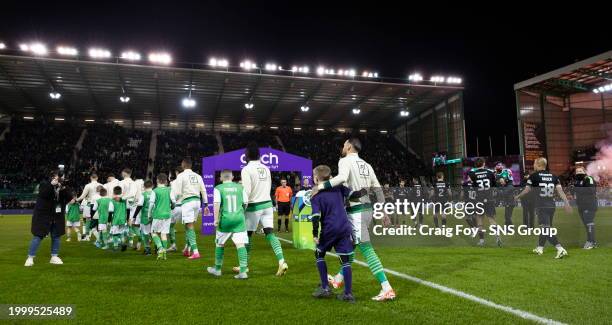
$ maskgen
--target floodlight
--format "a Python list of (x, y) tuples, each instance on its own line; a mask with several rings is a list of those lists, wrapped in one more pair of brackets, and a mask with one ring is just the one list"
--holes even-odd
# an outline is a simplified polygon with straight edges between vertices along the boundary
[(95, 59), (101, 58), (102, 59), (110, 58), (111, 57), (111, 53), (109, 50), (98, 48), (90, 48), (88, 54), (89, 52), (89, 56)]
[(353, 108), (352, 111), (353, 114), (356, 115), (360, 114), (360, 108)]
[(308, 112), (309, 110), (309, 106), (307, 105), (302, 105), (300, 108), (302, 112)]
[(66, 56), (76, 56), (78, 55), (78, 51), (76, 48), (63, 46), (58, 46), (57, 49), (58, 54)]
[(122, 52), (121, 57), (122, 59), (130, 61), (137, 61), (141, 60), (141, 56), (138, 52), (130, 51), (124, 51), (126, 52)]
[(160, 64), (166, 65), (171, 63), (172, 60), (170, 55), (168, 53), (160, 52), (152, 52), (154, 53), (150, 53), (148, 57), (150, 62)]
[(418, 82), (422, 81), (423, 79), (422, 75), (418, 73), (412, 73), (414, 74), (410, 74), (408, 78), (409, 81)]
[(50, 98), (54, 100), (57, 100), (61, 98), (61, 94), (58, 92), (57, 92), (54, 91), (49, 93)]
[(196, 106), (196, 102), (193, 98), (189, 97), (187, 97), (183, 99), (182, 102), (183, 107), (188, 108), (192, 108)]
[(120, 96), (120, 101), (123, 103), (128, 103), (130, 101), (130, 97), (128, 96), (123, 95), (125, 96)]

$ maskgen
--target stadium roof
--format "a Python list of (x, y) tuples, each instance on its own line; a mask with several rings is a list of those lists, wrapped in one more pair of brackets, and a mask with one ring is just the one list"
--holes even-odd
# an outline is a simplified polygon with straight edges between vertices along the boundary
[(514, 85), (514, 90), (527, 90), (537, 92), (542, 92), (563, 97), (570, 94), (584, 92), (590, 92), (612, 81), (612, 50), (601, 54), (552, 71), (518, 83)]
[[(55, 116), (72, 116), (80, 118), (154, 120), (267, 125), (366, 128), (392, 128), (404, 122), (399, 113), (405, 108), (413, 116), (464, 90), (461, 86), (423, 84), (410, 84), (403, 81), (335, 79), (209, 69), (143, 65), (11, 55), (0, 55), (0, 110), (9, 114), (37, 114)], [(182, 108), (181, 101), (190, 94), (197, 104), (193, 109)], [(61, 99), (55, 100), (49, 97), (52, 92), (61, 93)], [(130, 97), (129, 103), (122, 103), (119, 98), (124, 94)], [(254, 103), (254, 109), (246, 110), (244, 105), (247, 101)], [(300, 107), (305, 105), (310, 108), (308, 112), (302, 112)], [(353, 114), (353, 108), (360, 108), (360, 114)]]

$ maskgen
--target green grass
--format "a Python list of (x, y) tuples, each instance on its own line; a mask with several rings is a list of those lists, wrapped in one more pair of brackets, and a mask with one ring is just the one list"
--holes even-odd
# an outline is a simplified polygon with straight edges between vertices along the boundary
[[(97, 250), (92, 243), (62, 241), (61, 255), (65, 265), (49, 265), (49, 239), (44, 240), (33, 268), (23, 267), (30, 238), (30, 218), (26, 216), (0, 216), (0, 304), (75, 304), (77, 311), (75, 322), (82, 323), (195, 323), (263, 323), (421, 323), (438, 324), (451, 323), (506, 324), (531, 323), (516, 316), (393, 276), (388, 276), (398, 295), (397, 301), (385, 303), (372, 302), (369, 298), (379, 292), (379, 286), (365, 267), (354, 265), (354, 291), (358, 303), (350, 305), (334, 300), (315, 300), (309, 296), (319, 281), (312, 251), (298, 250), (283, 242), (285, 256), (290, 266), (288, 274), (281, 279), (274, 276), (277, 264), (270, 247), (262, 236), (255, 234), (250, 269), (250, 279), (243, 281), (233, 280), (230, 267), (237, 263), (235, 248), (231, 244), (226, 248), (224, 274), (220, 279), (210, 277), (203, 268), (213, 264), (213, 240), (212, 236), (198, 237), (203, 259), (188, 262), (180, 253), (171, 253), (167, 261), (161, 262), (133, 251), (123, 253)], [(551, 247), (540, 257), (529, 254), (536, 238), (506, 239), (506, 247), (473, 248), (471, 239), (437, 239), (430, 242), (418, 241), (413, 245), (408, 241), (395, 245), (384, 239), (375, 247), (385, 267), (475, 295), (489, 300), (561, 322), (587, 324), (603, 324), (612, 321), (610, 273), (612, 262), (610, 243), (603, 241), (600, 248), (588, 252), (579, 248), (584, 235), (576, 216), (559, 217), (560, 237), (569, 249), (570, 256), (563, 260), (554, 260)], [(610, 210), (602, 210), (597, 217), (599, 239), (604, 240), (612, 228)], [(338, 269), (337, 259), (328, 256), (330, 272)], [(183, 244), (183, 233), (179, 232), (179, 243)], [(516, 209), (515, 220), (521, 212)]]

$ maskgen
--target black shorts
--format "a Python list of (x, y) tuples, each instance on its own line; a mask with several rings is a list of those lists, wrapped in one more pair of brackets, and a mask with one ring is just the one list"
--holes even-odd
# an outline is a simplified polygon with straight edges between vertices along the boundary
[(495, 200), (491, 199), (486, 200), (488, 201), (483, 202), (483, 205), (484, 215), (488, 217), (492, 217), (496, 215), (496, 204)]
[(539, 224), (543, 226), (552, 226), (553, 217), (556, 209), (555, 207), (540, 207), (536, 209), (536, 216), (537, 214)]
[(288, 216), (290, 213), (290, 203), (288, 202), (279, 202), (277, 203), (278, 209), (278, 215), (281, 216)]

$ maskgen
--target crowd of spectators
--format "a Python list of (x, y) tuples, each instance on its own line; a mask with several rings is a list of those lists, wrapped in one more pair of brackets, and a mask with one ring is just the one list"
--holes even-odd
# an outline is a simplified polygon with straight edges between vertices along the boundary
[(199, 173), (201, 172), (201, 158), (217, 154), (219, 150), (216, 138), (213, 134), (192, 130), (190, 131), (163, 131), (157, 137), (157, 143), (154, 173), (164, 172), (174, 174), (174, 169), (179, 166), (182, 159), (187, 156), (191, 157), (193, 162), (193, 170)]
[(105, 182), (107, 174), (113, 173), (119, 179), (119, 174), (122, 169), (128, 167), (133, 170), (132, 178), (145, 178), (148, 165), (150, 161), (149, 154), (151, 135), (151, 131), (125, 128), (114, 124), (98, 124), (87, 127), (87, 134), (81, 148), (78, 153), (78, 159), (76, 163), (75, 170), (79, 172), (76, 176), (77, 184), (85, 184), (89, 182), (89, 175), (94, 171), (98, 173), (101, 182)]
[(67, 122), (63, 123), (48, 121), (43, 119), (30, 121), (26, 120), (12, 119), (11, 128), (0, 145), (0, 187), (7, 190), (18, 191), (31, 190), (33, 185), (52, 168), (56, 167), (61, 164), (68, 166), (73, 156), (74, 148), (82, 129)]
[[(392, 135), (375, 133), (361, 133), (356, 136), (362, 141), (361, 157), (373, 166), (376, 171), (380, 184), (388, 183), (394, 186), (398, 184), (401, 179), (407, 180), (414, 176), (429, 176), (432, 172), (416, 157), (407, 152), (399, 142)], [(290, 130), (279, 130), (279, 135), (287, 152), (312, 159), (313, 165), (326, 164), (332, 168), (332, 173), (337, 173), (337, 166), (343, 144), (349, 134), (332, 131), (326, 131), (306, 130), (302, 129), (298, 131)]]
[(246, 131), (234, 133), (235, 132), (225, 132), (221, 133), (222, 141), (225, 153), (226, 152), (244, 148), (249, 142), (254, 141), (261, 147), (267, 147), (282, 150), (282, 148), (276, 138), (277, 132), (265, 130), (260, 130), (256, 131)]

